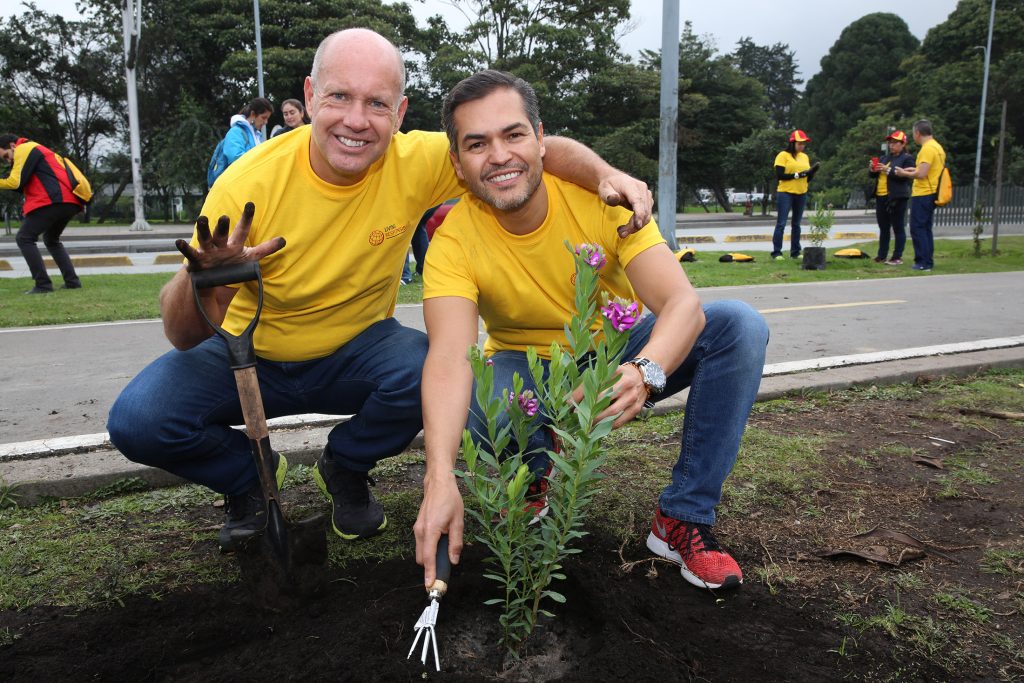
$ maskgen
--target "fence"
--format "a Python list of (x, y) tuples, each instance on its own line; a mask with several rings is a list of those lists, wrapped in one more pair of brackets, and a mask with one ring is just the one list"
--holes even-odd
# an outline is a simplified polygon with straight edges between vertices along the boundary
[[(973, 204), (973, 185), (961, 185), (954, 187), (953, 200), (948, 206), (935, 208), (934, 226), (973, 227), (976, 223)], [(1024, 187), (1004, 185), (1001, 192), (999, 214), (999, 224), (1024, 224)], [(978, 201), (982, 208), (982, 223), (991, 225), (995, 192), (995, 186), (979, 186)]]

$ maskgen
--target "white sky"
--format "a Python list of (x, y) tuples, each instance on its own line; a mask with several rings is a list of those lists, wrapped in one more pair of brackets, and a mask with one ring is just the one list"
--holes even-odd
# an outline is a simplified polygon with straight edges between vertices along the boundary
[[(680, 25), (689, 19), (696, 34), (713, 36), (720, 52), (730, 52), (741, 37), (750, 36), (756, 44), (768, 45), (784, 41), (795, 51), (801, 78), (805, 81), (820, 69), (820, 60), (838, 38), (843, 28), (864, 15), (876, 12), (892, 12), (896, 7), (915, 36), (922, 40), (928, 29), (944, 21), (956, 6), (958, 0), (901, 0), (897, 3), (887, 0), (811, 0), (795, 4), (757, 0), (680, 0)], [(661, 15), (663, 0), (632, 0), (632, 13), (637, 28), (624, 36), (621, 43), (625, 52), (635, 54), (641, 49), (659, 49), (661, 44)], [(453, 27), (461, 27), (461, 15), (444, 0), (406, 0), (420, 21), (433, 14), (442, 14)], [(76, 19), (80, 17), (73, 0), (35, 0), (41, 9)], [(7, 0), (1, 3), (0, 17), (22, 12), (21, 2)]]

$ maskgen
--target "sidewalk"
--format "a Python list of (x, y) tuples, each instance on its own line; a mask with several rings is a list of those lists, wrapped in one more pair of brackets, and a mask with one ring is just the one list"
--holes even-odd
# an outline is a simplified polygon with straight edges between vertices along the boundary
[[(186, 482), (166, 472), (130, 462), (112, 448), (104, 433), (13, 444), (0, 445), (0, 480), (15, 488), (19, 504), (33, 504), (46, 497), (62, 498), (80, 496), (128, 478), (137, 479), (152, 487), (175, 486)], [(943, 376), (963, 376), (991, 368), (1024, 367), (1024, 346), (1019, 346), (945, 355), (939, 355), (857, 365), (842, 365), (814, 371), (792, 372), (785, 363), (766, 366), (757, 401), (766, 401), (793, 392), (841, 390), (856, 385), (885, 385)], [(276, 450), (285, 454), (291, 464), (312, 465), (319, 456), (331, 428), (347, 416), (298, 416), (271, 421), (271, 440)], [(653, 412), (658, 415), (683, 410), (687, 394), (683, 392), (657, 404)], [(410, 445), (410, 449), (422, 449), (422, 433)]]

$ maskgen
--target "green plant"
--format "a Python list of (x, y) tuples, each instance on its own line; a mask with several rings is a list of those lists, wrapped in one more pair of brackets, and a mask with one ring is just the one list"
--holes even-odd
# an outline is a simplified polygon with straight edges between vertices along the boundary
[(813, 247), (821, 247), (825, 239), (827, 239), (835, 220), (835, 214), (832, 203), (827, 201), (819, 195), (815, 195), (813, 199), (815, 209), (810, 218), (810, 228), (808, 232), (808, 237)]
[[(569, 546), (584, 535), (582, 524), (586, 508), (596, 492), (595, 483), (604, 476), (597, 471), (608, 455), (600, 441), (611, 432), (614, 416), (595, 422), (595, 418), (612, 403), (609, 388), (615, 383), (617, 370), (628, 336), (625, 331), (635, 322), (636, 305), (613, 301), (598, 310), (598, 270), (604, 263), (604, 256), (595, 245), (581, 245), (575, 252), (576, 268), (575, 313), (566, 328), (570, 351), (552, 343), (547, 374), (534, 348), (528, 349), (527, 358), (537, 393), (523, 389), (523, 379), (515, 374), (511, 391), (494, 392), (494, 369), (475, 346), (470, 349), (470, 359), (477, 386), (476, 397), (487, 426), (487, 436), (476, 444), (467, 429), (463, 434), (463, 452), (467, 470), (455, 473), (464, 479), (476, 505), (467, 509), (483, 530), (477, 537), (494, 555), (486, 560), (496, 571), (484, 575), (502, 585), (505, 595), (485, 602), (504, 607), (499, 620), (503, 630), (502, 642), (513, 656), (517, 656), (536, 625), (538, 615), (553, 616), (541, 603), (546, 600), (564, 604), (566, 597), (551, 589), (552, 581), (566, 577), (561, 573), (563, 558), (581, 551)], [(524, 452), (530, 434), (538, 428), (537, 413), (541, 411), (559, 439), (560, 452), (547, 451), (553, 466), (547, 489), (548, 514), (537, 522), (533, 510), (526, 506), (526, 493), (533, 476), (526, 461), (535, 454)], [(603, 313), (603, 335), (593, 335), (592, 328)], [(583, 397), (574, 402), (571, 392), (582, 388)]]
[(15, 491), (19, 484), (8, 484), (6, 480), (2, 477), (0, 477), (0, 509), (17, 507), (18, 503), (17, 502), (18, 495)]

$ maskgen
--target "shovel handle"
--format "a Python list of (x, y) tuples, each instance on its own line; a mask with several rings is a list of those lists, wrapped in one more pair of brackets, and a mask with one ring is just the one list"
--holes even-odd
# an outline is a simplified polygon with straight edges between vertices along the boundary
[(207, 288), (240, 283), (257, 279), (261, 275), (258, 261), (253, 261), (217, 267), (210, 269), (193, 271), (190, 275), (193, 283), (199, 288)]
[(428, 590), (432, 595), (436, 593), (438, 597), (442, 596), (446, 593), (448, 583), (450, 578), (451, 566), (448, 554), (449, 543), (447, 534), (442, 534), (438, 541), (435, 562), (435, 570), (436, 576), (435, 580)]
[[(254, 261), (191, 272), (190, 277), (194, 299), (198, 310), (213, 331), (225, 341), (232, 370), (239, 370), (256, 366), (256, 357), (252, 340), (253, 332), (259, 319), (264, 299), (263, 284), (259, 263)], [(228, 332), (210, 318), (204, 308), (200, 294), (200, 289), (245, 282), (255, 280), (258, 286), (256, 312), (245, 329), (237, 335)]]

